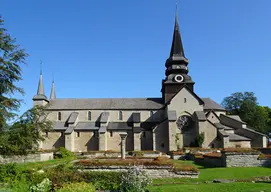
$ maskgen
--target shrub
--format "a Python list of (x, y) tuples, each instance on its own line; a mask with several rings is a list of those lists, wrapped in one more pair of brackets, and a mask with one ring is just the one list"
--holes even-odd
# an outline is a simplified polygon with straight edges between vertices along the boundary
[(56, 191), (59, 192), (94, 192), (96, 191), (94, 186), (90, 184), (88, 184), (84, 182), (79, 182), (81, 183), (76, 183), (64, 184), (62, 188)]
[(201, 132), (196, 138), (195, 142), (196, 146), (201, 147), (202, 147), (203, 141), (204, 143), (205, 137), (204, 132)]
[(40, 183), (36, 185), (30, 187), (30, 192), (49, 192), (47, 191), (51, 190), (52, 184), (52, 182), (47, 178), (45, 179)]
[(56, 151), (55, 156), (57, 158), (74, 158), (75, 156), (72, 152), (68, 150), (63, 147), (61, 147)]
[(14, 181), (22, 179), (25, 176), (22, 174), (22, 170), (17, 164), (13, 163), (14, 164), (4, 164), (0, 165), (0, 182), (9, 182), (7, 183)]
[(148, 185), (151, 184), (152, 180), (148, 177), (144, 170), (143, 170), (138, 167), (131, 167), (127, 172), (123, 173), (120, 186), (120, 190), (123, 192), (145, 192)]
[(90, 171), (88, 172), (84, 172), (82, 176), (85, 182), (90, 183), (92, 183), (95, 187), (96, 189), (101, 190), (118, 190), (121, 182), (121, 177), (122, 173), (120, 172), (102, 172)]

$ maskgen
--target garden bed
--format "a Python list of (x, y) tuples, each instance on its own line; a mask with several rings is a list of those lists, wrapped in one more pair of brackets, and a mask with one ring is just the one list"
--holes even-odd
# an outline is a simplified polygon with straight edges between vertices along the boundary
[(165, 158), (159, 157), (161, 158), (149, 159), (127, 159), (123, 160), (119, 159), (98, 159), (84, 160), (80, 160), (74, 164), (75, 167), (84, 171), (124, 171), (128, 170), (132, 166), (136, 166), (141, 168), (145, 170), (150, 177), (155, 178), (180, 178), (185, 177), (194, 178), (198, 178), (198, 170), (196, 167), (189, 165), (183, 165), (175, 164), (171, 159)]

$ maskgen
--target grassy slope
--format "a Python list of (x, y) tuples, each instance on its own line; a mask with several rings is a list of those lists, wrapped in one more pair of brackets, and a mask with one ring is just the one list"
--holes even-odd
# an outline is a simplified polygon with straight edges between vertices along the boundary
[(258, 191), (270, 192), (271, 190), (271, 186), (270, 184), (256, 183), (258, 184), (252, 183), (230, 183), (228, 184), (204, 184), (192, 185), (186, 184), (180, 185), (182, 184), (177, 185), (173, 185), (153, 186), (149, 187), (150, 192), (188, 192), (186, 191), (193, 192), (260, 192)]

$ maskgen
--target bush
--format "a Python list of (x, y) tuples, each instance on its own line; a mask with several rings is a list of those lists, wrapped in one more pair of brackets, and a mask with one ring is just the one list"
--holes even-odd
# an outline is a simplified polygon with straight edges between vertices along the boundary
[(123, 192), (145, 192), (148, 185), (150, 185), (152, 181), (147, 175), (144, 170), (143, 170), (138, 167), (131, 167), (127, 172), (123, 173), (121, 180), (120, 189)]
[(64, 184), (62, 188), (56, 191), (59, 192), (94, 192), (96, 191), (94, 186), (90, 184), (88, 184), (84, 182), (79, 182), (81, 183), (76, 183)]
[(75, 158), (75, 156), (72, 152), (68, 150), (63, 147), (61, 147), (56, 151), (55, 156), (57, 159), (62, 158)]
[(0, 165), (0, 182), (9, 182), (7, 183), (14, 181), (20, 180), (25, 176), (21, 173), (23, 172), (21, 168), (16, 164), (4, 164)]
[(30, 187), (30, 192), (49, 192), (47, 191), (51, 190), (52, 184), (52, 182), (47, 178), (45, 179), (40, 183), (36, 185)]
[(88, 183), (92, 183), (95, 187), (96, 189), (101, 190), (118, 190), (121, 182), (121, 177), (122, 173), (120, 172), (101, 172), (91, 171), (89, 172), (84, 172), (83, 177), (84, 181)]

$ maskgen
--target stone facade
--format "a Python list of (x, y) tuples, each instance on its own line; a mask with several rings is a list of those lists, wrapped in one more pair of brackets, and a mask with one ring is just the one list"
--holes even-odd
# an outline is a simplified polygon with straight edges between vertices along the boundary
[(15, 163), (24, 163), (31, 162), (46, 161), (51, 160), (55, 157), (53, 157), (53, 153), (37, 153), (35, 154), (29, 154), (25, 156), (0, 156), (0, 164)]
[(127, 133), (125, 146), (127, 151), (132, 151), (149, 150), (165, 152), (174, 151), (184, 147), (195, 146), (197, 143), (196, 139), (203, 132), (205, 137), (202, 147), (208, 148), (221, 147), (265, 147), (267, 143), (266, 136), (251, 129), (247, 128), (245, 123), (239, 118), (226, 115), (226, 110), (209, 98), (200, 98), (196, 93), (194, 89), (195, 83), (189, 75), (188, 64), (188, 60), (185, 56), (180, 33), (178, 21), (176, 16), (173, 40), (170, 55), (165, 64), (166, 69), (165, 71), (166, 77), (162, 80), (161, 97), (157, 98), (146, 98), (84, 99), (60, 99), (56, 98), (54, 81), (52, 85), (51, 96), (49, 99), (45, 96), (42, 75), (40, 77), (37, 94), (33, 97), (34, 105), (42, 105), (47, 107), (48, 114), (47, 118), (54, 123), (54, 132), (46, 133), (46, 140), (40, 144), (40, 148), (45, 149), (55, 149), (60, 147), (64, 147), (71, 151), (77, 152), (84, 151), (104, 151), (109, 150), (120, 151), (121, 133)]

